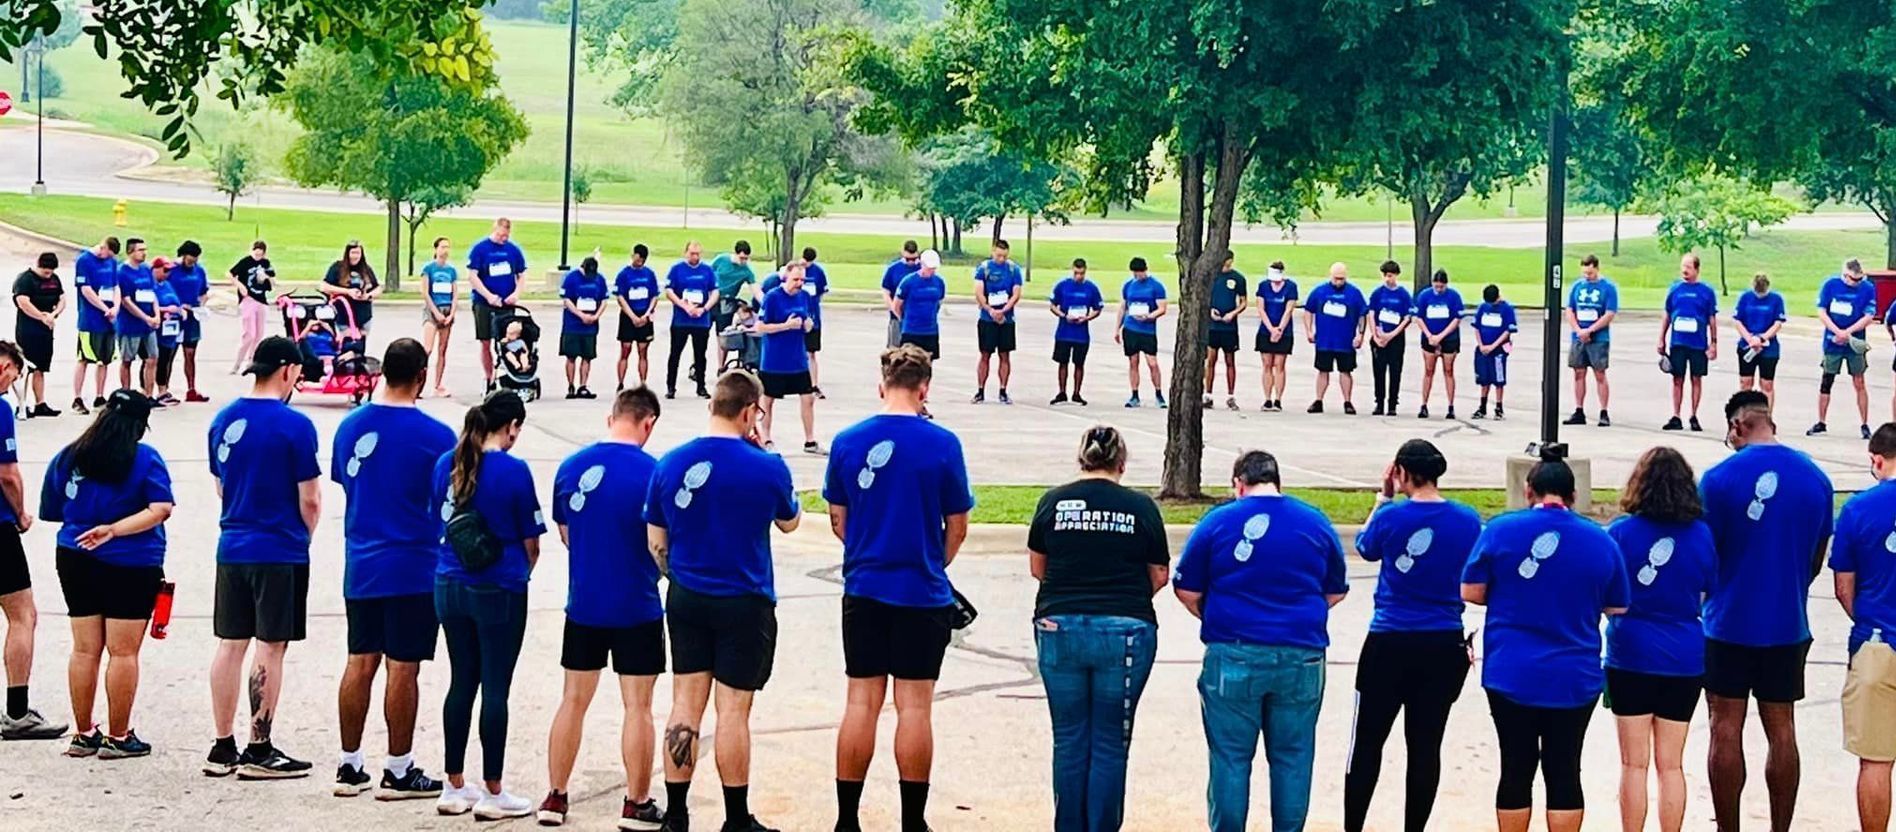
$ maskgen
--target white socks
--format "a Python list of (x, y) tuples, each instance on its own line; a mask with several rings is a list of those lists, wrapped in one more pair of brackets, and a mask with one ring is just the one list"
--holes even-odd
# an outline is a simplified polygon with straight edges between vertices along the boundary
[(398, 779), (403, 777), (407, 774), (413, 763), (412, 753), (399, 756), (391, 756), (385, 759), (385, 769), (389, 774)]

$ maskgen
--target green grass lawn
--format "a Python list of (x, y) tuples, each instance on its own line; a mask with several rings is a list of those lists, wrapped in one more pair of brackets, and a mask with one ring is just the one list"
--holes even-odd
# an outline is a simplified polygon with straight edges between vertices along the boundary
[[(970, 520), (975, 523), (1024, 525), (1030, 522), (1039, 500), (1048, 486), (975, 485), (976, 506)], [(1360, 524), (1374, 505), (1374, 492), (1369, 490), (1290, 488), (1286, 492), (1311, 504), (1336, 524)], [(1485, 519), (1505, 511), (1506, 495), (1501, 489), (1463, 489), (1445, 491), (1446, 496), (1474, 508)], [(1162, 515), (1166, 524), (1194, 524), (1209, 510), (1225, 500), (1219, 498), (1202, 502), (1160, 501)], [(1603, 518), (1617, 514), (1618, 490), (1596, 489), (1593, 494), (1595, 516)], [(805, 512), (827, 513), (827, 504), (816, 490), (799, 494)], [(1142, 488), (1147, 493), (1155, 493), (1156, 489)]]

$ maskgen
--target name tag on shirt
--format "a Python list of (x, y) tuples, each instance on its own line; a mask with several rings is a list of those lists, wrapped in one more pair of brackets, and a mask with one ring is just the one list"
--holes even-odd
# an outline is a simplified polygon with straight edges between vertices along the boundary
[(1426, 318), (1433, 320), (1443, 320), (1451, 317), (1450, 309), (1445, 305), (1436, 304), (1438, 305), (1431, 305), (1426, 308)]
[(818, 293), (817, 287), (813, 284), (807, 282), (803, 284), (802, 291), (806, 294), (815, 297)]
[(504, 277), (513, 274), (511, 263), (503, 260), (489, 264), (489, 275), (493, 277)]
[(155, 290), (149, 289), (135, 289), (134, 299), (138, 303), (147, 304), (156, 302)]
[(1006, 305), (1011, 298), (1011, 292), (990, 292), (987, 296), (988, 305), (992, 308), (998, 308)]
[(1588, 308), (1584, 309), (1577, 309), (1575, 312), (1576, 320), (1580, 323), (1585, 324), (1589, 324), (1598, 320), (1600, 316), (1599, 310)]
[(446, 282), (436, 282), (432, 284), (432, 289), (433, 293), (439, 296), (447, 296), (452, 294), (454, 288), (454, 284), (451, 280)]
[(115, 287), (105, 286), (103, 287), (95, 287), (95, 293), (100, 300), (109, 301), (115, 297)]
[(1673, 328), (1675, 332), (1683, 334), (1694, 334), (1700, 331), (1700, 323), (1696, 318), (1684, 317), (1675, 317), (1673, 323)]
[(1402, 316), (1399, 312), (1387, 309), (1383, 309), (1378, 312), (1377, 318), (1379, 322), (1392, 325), (1400, 323)]
[(1066, 316), (1070, 319), (1076, 321), (1082, 320), (1090, 314), (1090, 308), (1082, 306), (1077, 307), (1070, 307), (1065, 310)]
[(1323, 313), (1327, 316), (1342, 318), (1347, 316), (1348, 312), (1348, 308), (1346, 304), (1336, 301), (1326, 301), (1323, 305), (1322, 309)]
[(635, 286), (629, 288), (626, 294), (628, 300), (636, 301), (645, 300), (650, 297), (650, 292), (648, 287), (640, 286)]
[(1128, 304), (1127, 309), (1128, 314), (1132, 316), (1141, 316), (1150, 314), (1151, 308), (1149, 304), (1142, 302), (1134, 302)]
[(161, 334), (165, 337), (175, 337), (179, 335), (181, 330), (180, 323), (177, 319), (166, 319), (161, 326)]
[(1854, 303), (1848, 300), (1842, 299), (1838, 299), (1830, 302), (1828, 309), (1829, 313), (1834, 316), (1845, 316), (1854, 317), (1855, 313)]
[(705, 293), (701, 290), (686, 290), (682, 295), (683, 299), (689, 303), (695, 305), (699, 305), (703, 303), (705, 299)]
[(1480, 316), (1479, 324), (1484, 327), (1497, 328), (1503, 325), (1502, 317), (1497, 313), (1487, 313)]
[(593, 298), (581, 298), (576, 300), (576, 306), (581, 312), (590, 313), (596, 311), (599, 306), (598, 300)]

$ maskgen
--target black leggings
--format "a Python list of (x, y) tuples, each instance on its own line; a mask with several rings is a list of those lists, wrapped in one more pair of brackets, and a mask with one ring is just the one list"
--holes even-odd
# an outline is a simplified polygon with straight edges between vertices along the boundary
[(435, 604), (448, 648), (451, 682), (443, 707), (444, 771), (449, 774), (464, 774), (465, 755), (473, 720), (475, 700), (478, 692), (481, 708), (479, 725), (484, 780), (498, 780), (502, 778), (508, 729), (508, 703), (514, 672), (523, 645), (527, 607), (527, 595), (491, 586), (444, 580), (436, 582)]
[(1399, 337), (1383, 347), (1371, 346), (1375, 401), (1379, 404), (1387, 403), (1388, 409), (1393, 410), (1398, 402), (1407, 343)]
[(693, 357), (693, 368), (691, 376), (701, 390), (706, 386), (706, 358), (709, 330), (705, 328), (682, 328), (673, 326), (670, 330), (670, 346), (667, 367), (667, 391), (675, 391), (677, 387), (677, 378), (681, 357), (687, 340), (690, 341)]
[(1448, 718), (1471, 666), (1460, 630), (1424, 632), (1371, 632), (1366, 639), (1358, 664), (1356, 713), (1346, 773), (1344, 829), (1348, 832), (1362, 832), (1380, 774), (1383, 748), (1399, 714), (1403, 717), (1407, 762), (1404, 827), (1409, 832), (1419, 832), (1426, 827), (1437, 793), (1441, 768), (1441, 749)]
[(1496, 810), (1532, 809), (1533, 780), (1538, 766), (1544, 778), (1548, 811), (1584, 810), (1584, 799), (1580, 776), (1580, 765), (1586, 730), (1597, 700), (1575, 708), (1545, 708), (1521, 705), (1490, 689), (1488, 693), (1492, 717), (1496, 727), (1501, 758), (1501, 773), (1496, 798)]
[(155, 373), (156, 384), (160, 387), (169, 387), (174, 363), (179, 350), (177, 345), (171, 346), (160, 346)]

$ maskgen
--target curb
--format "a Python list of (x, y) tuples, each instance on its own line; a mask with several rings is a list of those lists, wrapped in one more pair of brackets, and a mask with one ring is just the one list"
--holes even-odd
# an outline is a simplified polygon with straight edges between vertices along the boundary
[[(969, 531), (959, 556), (1025, 556), (1028, 529), (1027, 525), (978, 523), (970, 525)], [(801, 545), (818, 546), (836, 545), (827, 522), (812, 522), (806, 516), (806, 521), (789, 537)], [(1176, 556), (1195, 527), (1187, 524), (1169, 524), (1165, 527), (1168, 544)], [(1355, 555), (1353, 540), (1362, 527), (1357, 524), (1335, 526), (1347, 554)]]
[(19, 237), (47, 247), (72, 252), (79, 251), (85, 249), (85, 245), (64, 240), (45, 234), (33, 231), (0, 221), (0, 234), (6, 234)]

